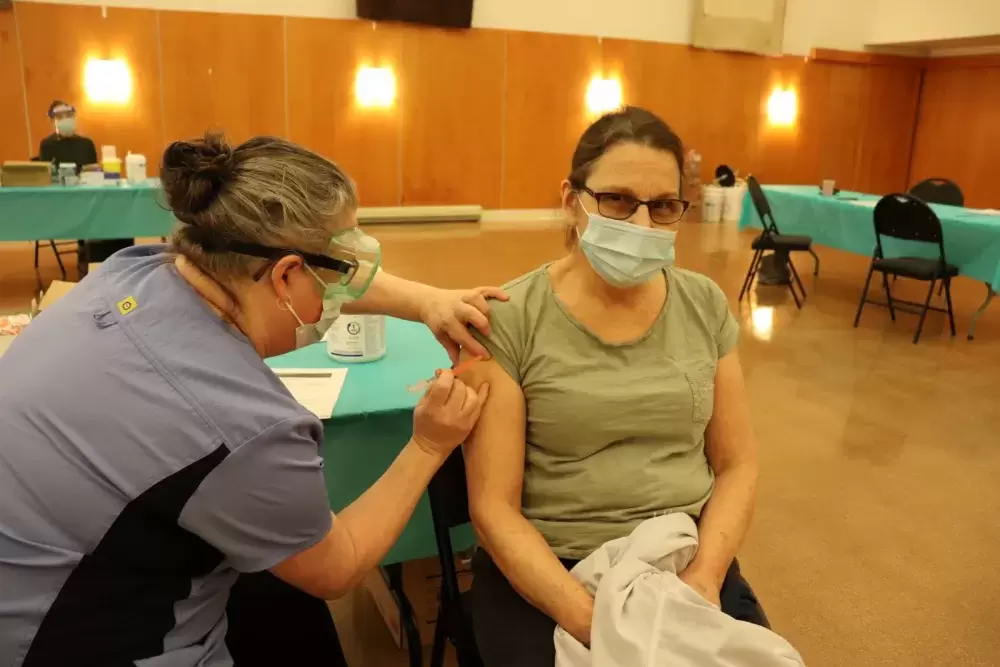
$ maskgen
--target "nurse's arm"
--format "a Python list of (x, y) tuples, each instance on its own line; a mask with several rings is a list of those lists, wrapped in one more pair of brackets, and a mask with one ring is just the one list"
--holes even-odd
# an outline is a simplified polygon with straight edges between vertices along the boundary
[(711, 583), (717, 595), (726, 574), (744, 539), (752, 516), (758, 476), (758, 464), (756, 448), (745, 391), (743, 374), (738, 355), (735, 351), (720, 359), (716, 372), (714, 396), (714, 411), (705, 433), (707, 459), (716, 476), (714, 491), (699, 520), (699, 548), (685, 575)]
[(376, 567), (399, 537), (431, 479), (443, 463), (444, 456), (430, 453), (411, 440), (381, 478), (354, 502), (334, 517), (331, 527), (325, 537), (312, 547), (290, 557), (269, 570), (284, 581), (316, 597), (328, 600), (337, 599), (358, 585), (366, 573)]
[(521, 387), (493, 360), (477, 363), (461, 377), (472, 388), (489, 382), (490, 398), (464, 448), (468, 482), (470, 515), (479, 541), (511, 584), (526, 600), (549, 616), (584, 644), (589, 644), (594, 601), (585, 588), (566, 570), (538, 531), (522, 514), (522, 490), (525, 459), (525, 436), (526, 418), (525, 401)]
[(501, 289), (493, 287), (481, 287), (463, 290), (445, 290), (394, 276), (383, 271), (378, 271), (371, 285), (361, 298), (342, 307), (343, 312), (349, 314), (383, 314), (402, 319), (424, 323), (448, 352), (453, 363), (457, 363), (459, 350), (466, 350), (474, 356), (484, 358), (488, 356), (487, 350), (467, 331), (469, 326), (475, 327), (484, 337), (490, 334), (488, 315), (490, 310), (487, 300), (493, 298), (506, 300), (507, 296)]

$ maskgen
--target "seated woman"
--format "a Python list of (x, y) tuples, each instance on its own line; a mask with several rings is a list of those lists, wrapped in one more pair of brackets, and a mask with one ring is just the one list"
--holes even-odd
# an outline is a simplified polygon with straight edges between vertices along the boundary
[(757, 463), (736, 344), (739, 328), (720, 289), (707, 277), (673, 267), (675, 226), (689, 205), (679, 198), (684, 153), (680, 139), (660, 118), (642, 108), (626, 108), (598, 119), (583, 135), (573, 157), (570, 177), (562, 183), (562, 205), (569, 222), (569, 254), (508, 284), (509, 302), (493, 304), (490, 337), (484, 339), (493, 359), (476, 365), (463, 377), (475, 386), (488, 381), (492, 395), (465, 450), (472, 520), (482, 547), (474, 559), (473, 612), (477, 641), (486, 667), (551, 667), (554, 661), (553, 632), (557, 623), (588, 646), (594, 600), (568, 570), (604, 543), (629, 534), (641, 521), (662, 513), (685, 512), (699, 521), (700, 546), (696, 557), (680, 578), (729, 615), (763, 625), (767, 622), (734, 559), (750, 522), (757, 478)]

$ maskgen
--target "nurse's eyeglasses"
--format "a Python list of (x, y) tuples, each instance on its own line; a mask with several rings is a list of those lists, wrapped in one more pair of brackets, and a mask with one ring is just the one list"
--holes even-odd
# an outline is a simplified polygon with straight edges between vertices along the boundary
[(206, 239), (200, 239), (200, 245), (205, 252), (230, 252), (268, 260), (252, 277), (254, 281), (259, 281), (275, 262), (288, 255), (295, 255), (301, 257), (305, 263), (312, 267), (330, 270), (340, 275), (339, 282), (346, 285), (351, 281), (357, 272), (359, 267), (357, 260), (346, 260), (292, 249), (276, 248), (234, 240)]
[(690, 202), (682, 199), (667, 198), (648, 200), (644, 201), (627, 194), (614, 192), (596, 192), (584, 186), (577, 188), (588, 194), (596, 200), (598, 212), (601, 216), (615, 220), (624, 221), (632, 217), (638, 210), (640, 206), (646, 206), (651, 222), (657, 225), (671, 225), (677, 223), (683, 216), (690, 206)]

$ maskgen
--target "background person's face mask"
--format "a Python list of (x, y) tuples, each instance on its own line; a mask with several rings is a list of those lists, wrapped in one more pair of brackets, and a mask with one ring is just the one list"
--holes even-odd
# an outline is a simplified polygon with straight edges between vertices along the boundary
[(74, 133), (76, 129), (76, 119), (72, 117), (62, 118), (55, 121), (55, 125), (57, 132), (61, 135), (69, 135)]
[(612, 286), (623, 288), (632, 287), (644, 283), (674, 263), (676, 231), (646, 228), (623, 221), (618, 221), (587, 212), (581, 200), (580, 205), (588, 216), (588, 228), (579, 238), (581, 249), (593, 269)]

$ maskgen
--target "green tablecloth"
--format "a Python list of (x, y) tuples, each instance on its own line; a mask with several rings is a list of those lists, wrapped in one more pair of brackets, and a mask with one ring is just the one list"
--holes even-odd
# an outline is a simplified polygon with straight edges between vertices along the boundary
[[(861, 193), (843, 192), (834, 197), (822, 197), (817, 186), (765, 186), (765, 191), (781, 234), (803, 234), (811, 236), (815, 243), (871, 257), (874, 248), (873, 207), (858, 202), (876, 202), (881, 197)], [(941, 220), (945, 242), (945, 251), (948, 262), (959, 267), (961, 274), (986, 283), (993, 292), (1000, 292), (1000, 216), (979, 213), (972, 209), (939, 205), (931, 205)], [(927, 244), (884, 240), (886, 256), (914, 256), (937, 257), (937, 249)], [(740, 228), (762, 226), (748, 194), (744, 202)]]
[[(387, 354), (380, 361), (364, 364), (338, 364), (328, 356), (322, 343), (267, 361), (272, 367), (313, 368), (346, 367), (350, 370), (334, 411), (334, 417), (324, 422), (324, 471), (331, 506), (336, 512), (351, 503), (385, 471), (412, 434), (412, 410), (420, 396), (407, 392), (407, 386), (432, 376), (436, 369), (449, 366), (448, 356), (423, 325), (387, 318)], [(425, 493), (407, 527), (382, 564), (388, 564), (437, 555), (429, 502)], [(470, 526), (453, 530), (454, 547), (460, 550), (472, 546), (475, 540)]]
[(29, 241), (53, 239), (82, 239), (87, 240), (165, 236), (169, 235), (176, 221), (165, 205), (158, 179), (141, 185), (97, 186), (0, 187), (0, 241)]

